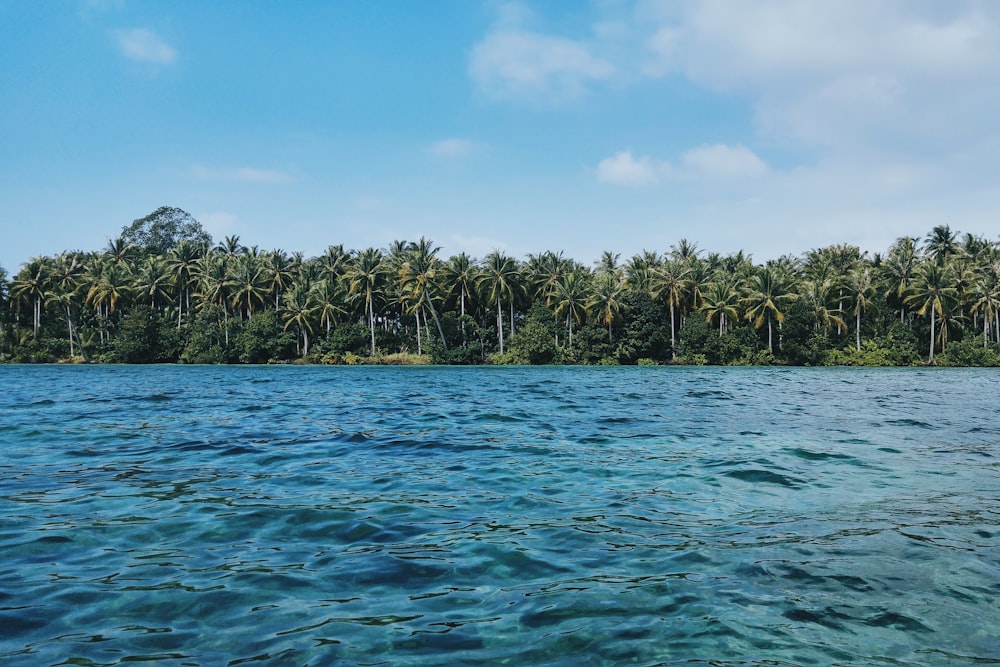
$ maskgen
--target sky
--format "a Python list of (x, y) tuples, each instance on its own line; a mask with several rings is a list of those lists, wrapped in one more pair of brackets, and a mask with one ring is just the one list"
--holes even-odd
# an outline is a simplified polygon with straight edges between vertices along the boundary
[(898, 236), (924, 237), (937, 224), (996, 240), (1000, 234), (1000, 3), (987, 0), (603, 0), (502, 2), (498, 0), (349, 0), (284, 3), (260, 0), (0, 0), (0, 266), (12, 273), (33, 256), (102, 249), (125, 226), (164, 205), (190, 212), (217, 241), (236, 234), (243, 244), (319, 255), (332, 243), (354, 250), (427, 236), (448, 256), (463, 251), (478, 259), (497, 249), (520, 258), (550, 249), (590, 265), (607, 249), (627, 258), (646, 249), (664, 252), (684, 238), (711, 252), (746, 251), (758, 262), (842, 242), (883, 253)]

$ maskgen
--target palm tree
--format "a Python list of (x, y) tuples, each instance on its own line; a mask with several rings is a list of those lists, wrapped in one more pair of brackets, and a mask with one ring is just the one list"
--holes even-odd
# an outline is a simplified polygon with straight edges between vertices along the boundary
[(773, 322), (781, 323), (784, 319), (785, 307), (794, 300), (795, 296), (792, 292), (790, 283), (777, 272), (769, 268), (765, 267), (753, 274), (748, 282), (746, 295), (743, 299), (746, 319), (751, 321), (758, 330), (766, 321), (768, 328), (768, 349), (773, 355)]
[[(430, 311), (439, 333), (443, 347), (447, 349), (445, 337), (428, 287), (437, 288), (437, 281), (441, 278), (442, 271), (439, 260), (436, 255), (440, 248), (433, 245), (429, 239), (422, 237), (416, 242), (411, 244), (400, 269), (400, 280), (404, 292), (409, 292), (415, 302), (413, 307), (419, 312), (420, 308), (427, 307)], [(419, 317), (418, 319), (418, 343), (419, 341)]]
[(849, 274), (847, 286), (854, 303), (853, 310), (856, 322), (856, 348), (860, 353), (861, 347), (861, 322), (862, 312), (871, 306), (873, 294), (871, 268), (858, 266)]
[(636, 293), (652, 294), (656, 271), (663, 265), (663, 260), (656, 252), (644, 250), (641, 254), (635, 255), (627, 261), (625, 266), (626, 282), (630, 290)]
[(314, 299), (318, 306), (321, 325), (325, 327), (325, 331), (328, 335), (332, 328), (338, 325), (340, 319), (346, 316), (348, 312), (345, 306), (346, 292), (343, 281), (331, 278), (324, 278), (313, 285)]
[(557, 318), (565, 314), (568, 333), (568, 347), (572, 349), (573, 322), (583, 322), (588, 314), (588, 303), (587, 274), (580, 271), (573, 271), (562, 276), (553, 289), (549, 298), (550, 306), (554, 306), (554, 313)]
[(374, 358), (376, 353), (374, 328), (375, 330), (374, 299), (376, 295), (380, 294), (384, 286), (386, 269), (383, 260), (383, 256), (380, 250), (370, 247), (364, 250), (355, 252), (352, 264), (349, 268), (346, 275), (350, 286), (349, 290), (351, 295), (362, 295), (369, 324), (371, 340), (371, 354)]
[(55, 258), (51, 268), (51, 288), (46, 294), (46, 302), (56, 302), (63, 306), (66, 318), (70, 348), (70, 357), (75, 356), (74, 349), (74, 329), (72, 315), (72, 308), (81, 286), (81, 280), (84, 270), (78, 253), (63, 253)]
[(516, 284), (518, 277), (518, 266), (516, 261), (499, 250), (495, 250), (485, 257), (483, 272), (479, 279), (479, 287), (489, 303), (495, 303), (497, 307), (497, 319), (498, 341), (500, 353), (504, 354), (504, 344), (502, 306), (504, 298), (508, 298), (512, 304), (517, 289)]
[(671, 247), (670, 253), (673, 258), (678, 260), (685, 261), (698, 257), (701, 251), (698, 250), (697, 243), (689, 242), (686, 238), (682, 238), (677, 245)]
[(619, 261), (620, 257), (620, 253), (615, 253), (606, 250), (602, 252), (600, 260), (597, 263), (597, 271), (600, 273), (619, 273), (620, 271)]
[(949, 225), (940, 225), (934, 227), (930, 233), (926, 237), (924, 249), (927, 255), (933, 259), (941, 266), (947, 258), (958, 251), (958, 246), (956, 234), (950, 230)]
[(824, 280), (807, 280), (802, 283), (800, 296), (813, 314), (814, 322), (814, 330), (818, 331), (822, 328), (826, 333), (832, 325), (839, 328), (847, 326), (841, 316), (842, 312), (834, 303), (838, 297), (835, 293), (834, 283), (832, 279)]
[[(970, 294), (973, 300), (972, 307), (973, 312), (981, 313), (983, 317), (983, 328), (984, 348), (989, 344), (991, 327), (997, 322), (1000, 314), (1000, 260), (980, 270), (977, 279), (973, 285)], [(996, 326), (997, 344), (1000, 350), (1000, 326)]]
[(888, 290), (884, 293), (887, 299), (892, 298), (899, 301), (901, 323), (905, 320), (905, 297), (909, 292), (917, 265), (916, 239), (912, 237), (901, 237), (890, 247), (888, 256), (882, 264), (888, 286)]
[[(91, 270), (97, 274), (91, 279), (89, 288), (85, 299), (105, 320), (115, 313), (121, 303), (126, 301), (131, 291), (130, 277), (124, 265), (105, 260), (95, 261)], [(102, 329), (102, 343), (104, 338)]]
[(28, 301), (32, 303), (33, 311), (33, 338), (37, 340), (41, 322), (42, 308), (46, 293), (50, 287), (50, 276), (51, 260), (46, 257), (36, 257), (28, 262), (15, 277), (11, 282), (10, 291), (12, 297), (19, 302)]
[(296, 262), (283, 250), (275, 249), (265, 255), (265, 273), (270, 292), (274, 300), (275, 308), (279, 307), (279, 297), (291, 284), (296, 273)]
[(181, 327), (182, 317), (185, 307), (190, 311), (190, 288), (195, 283), (197, 270), (200, 259), (205, 255), (205, 245), (188, 240), (183, 240), (168, 252), (166, 259), (166, 270), (173, 276), (179, 292), (177, 296), (178, 308), (177, 329)]
[(172, 300), (171, 295), (173, 281), (167, 271), (165, 261), (158, 256), (149, 256), (140, 266), (133, 283), (133, 293), (138, 301), (148, 304), (152, 309), (163, 308)]
[(690, 272), (690, 266), (677, 259), (670, 259), (655, 274), (652, 286), (652, 293), (654, 298), (665, 298), (669, 307), (671, 331), (671, 352), (672, 358), (676, 359), (675, 309), (679, 308), (684, 303), (688, 284), (687, 277)]
[(339, 281), (343, 280), (348, 268), (350, 261), (350, 255), (344, 249), (342, 244), (329, 246), (320, 258), (320, 264), (322, 268), (324, 276), (328, 279)]
[(119, 236), (109, 241), (108, 245), (103, 254), (110, 259), (113, 263), (120, 266), (129, 267), (135, 259), (138, 250), (128, 242), (124, 236)]
[(702, 302), (701, 309), (705, 314), (707, 322), (711, 325), (718, 318), (720, 338), (728, 328), (730, 320), (735, 321), (739, 319), (740, 292), (737, 286), (729, 279), (724, 278), (708, 284)]
[(922, 315), (930, 312), (930, 338), (928, 363), (933, 364), (936, 338), (936, 316), (944, 316), (953, 301), (957, 300), (958, 296), (956, 288), (952, 287), (949, 273), (945, 266), (936, 262), (928, 262), (921, 265), (917, 270), (915, 282), (905, 300), (917, 305), (917, 314)]
[(445, 281), (448, 286), (449, 296), (453, 296), (457, 293), (459, 303), (461, 328), (464, 343), (466, 333), (465, 329), (466, 299), (475, 291), (477, 276), (475, 264), (464, 251), (449, 259), (445, 267)]
[(296, 326), (302, 337), (302, 356), (309, 356), (309, 334), (314, 332), (313, 325), (314, 317), (319, 307), (314, 298), (313, 292), (304, 283), (295, 283), (284, 295), (284, 305), (282, 315), (285, 322), (284, 331), (293, 325)]
[(625, 288), (621, 278), (615, 270), (607, 271), (601, 270), (596, 276), (590, 299), (587, 304), (587, 310), (598, 313), (598, 320), (608, 328), (609, 342), (613, 342), (612, 323), (619, 318), (624, 306), (623, 299)]
[(269, 283), (267, 273), (258, 253), (253, 248), (248, 252), (237, 256), (231, 267), (231, 273), (229, 286), (231, 290), (230, 296), (234, 310), (249, 319), (253, 315), (255, 306), (262, 306), (269, 293)]
[(226, 350), (229, 346), (229, 323), (228, 312), (232, 289), (235, 284), (233, 278), (230, 274), (230, 255), (213, 253), (202, 257), (198, 265), (196, 275), (198, 287), (198, 295), (201, 300), (201, 307), (216, 306), (222, 309), (223, 315), (223, 320), (222, 324)]
[(246, 249), (240, 243), (240, 237), (236, 235), (225, 236), (224, 240), (217, 245), (215, 250), (231, 260), (241, 254)]

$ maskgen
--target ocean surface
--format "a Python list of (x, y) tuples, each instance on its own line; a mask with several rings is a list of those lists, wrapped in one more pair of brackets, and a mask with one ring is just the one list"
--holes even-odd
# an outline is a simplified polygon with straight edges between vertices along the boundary
[(1000, 665), (1000, 372), (980, 369), (170, 367), (0, 366), (0, 664), (9, 666), (154, 664), (159, 665)]

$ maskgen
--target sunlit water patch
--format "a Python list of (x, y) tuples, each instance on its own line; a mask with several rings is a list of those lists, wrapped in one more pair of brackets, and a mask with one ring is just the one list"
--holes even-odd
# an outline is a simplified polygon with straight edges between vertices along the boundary
[(995, 407), (999, 380), (994, 371), (946, 370), (599, 368), (27, 367), (0, 366), (0, 662), (6, 665), (109, 665), (138, 662), (166, 665), (488, 664), (605, 665), (948, 665), (1000, 663), (1000, 434)]

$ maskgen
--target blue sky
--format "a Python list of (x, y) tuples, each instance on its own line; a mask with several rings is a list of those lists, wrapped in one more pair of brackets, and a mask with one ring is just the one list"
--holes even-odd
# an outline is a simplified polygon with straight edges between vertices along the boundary
[(589, 265), (606, 249), (629, 256), (644, 249), (664, 251), (683, 237), (712, 252), (749, 251), (756, 261), (842, 242), (881, 252), (899, 235), (923, 235), (939, 223), (994, 239), (1000, 234), (1000, 3), (971, 0), (814, 0), (594, 0), (590, 2), (358, 1), (280, 3), (260, 1), (0, 0), (0, 265), (12, 273), (33, 255), (102, 248), (123, 226), (165, 204), (191, 212), (217, 240), (234, 233), (245, 243), (318, 255), (331, 243), (359, 249), (427, 235), (448, 255), (463, 250), (479, 258), (497, 247), (517, 256), (554, 249)]

